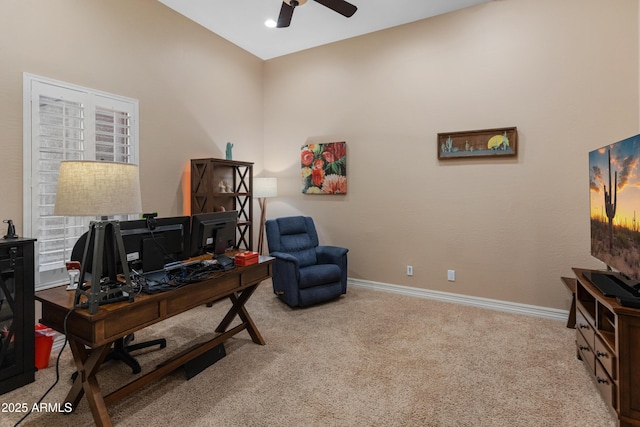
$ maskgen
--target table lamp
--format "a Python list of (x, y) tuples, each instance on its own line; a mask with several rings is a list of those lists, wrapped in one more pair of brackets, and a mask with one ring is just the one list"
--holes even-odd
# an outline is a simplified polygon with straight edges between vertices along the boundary
[(260, 227), (258, 242), (258, 253), (262, 255), (264, 243), (264, 232), (266, 217), (266, 206), (267, 198), (277, 196), (277, 178), (273, 177), (262, 177), (260, 178), (254, 178), (253, 183), (253, 196), (258, 198), (259, 205), (261, 210)]
[[(108, 216), (142, 212), (138, 166), (133, 164), (95, 161), (61, 161), (54, 211), (54, 215), (101, 217), (101, 220), (91, 222), (83, 254), (79, 279), (75, 297), (75, 307), (88, 308), (90, 314), (96, 314), (99, 305), (111, 302), (126, 300), (133, 301), (133, 290), (118, 220), (109, 220)], [(92, 252), (91, 281), (89, 286), (84, 285), (84, 278), (87, 267), (87, 257)], [(117, 281), (116, 261), (116, 249), (125, 282)], [(109, 282), (101, 282), (104, 273), (103, 258), (106, 254)]]

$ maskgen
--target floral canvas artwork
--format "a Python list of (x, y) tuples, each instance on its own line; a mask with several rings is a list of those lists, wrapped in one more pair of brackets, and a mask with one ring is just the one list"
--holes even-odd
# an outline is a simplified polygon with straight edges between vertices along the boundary
[(307, 144), (302, 146), (301, 153), (302, 194), (346, 194), (347, 190), (346, 167), (346, 142), (331, 142), (327, 143)]

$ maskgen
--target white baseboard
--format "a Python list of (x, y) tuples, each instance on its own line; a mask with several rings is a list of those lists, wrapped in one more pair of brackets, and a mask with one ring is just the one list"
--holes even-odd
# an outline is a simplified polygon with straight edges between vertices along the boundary
[(563, 310), (517, 303), (458, 294), (390, 284), (371, 281), (349, 278), (347, 283), (351, 286), (359, 287), (398, 294), (453, 303), (512, 313), (528, 315), (557, 320), (567, 321), (569, 310)]

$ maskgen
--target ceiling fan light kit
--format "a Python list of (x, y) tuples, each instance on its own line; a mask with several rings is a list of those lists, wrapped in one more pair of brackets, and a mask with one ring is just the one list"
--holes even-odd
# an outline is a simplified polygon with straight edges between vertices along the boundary
[[(295, 7), (305, 4), (308, 0), (283, 0), (283, 1), (277, 23), (277, 28), (289, 27)], [(313, 0), (332, 10), (348, 18), (349, 17), (353, 16), (357, 9), (354, 5), (343, 0)]]

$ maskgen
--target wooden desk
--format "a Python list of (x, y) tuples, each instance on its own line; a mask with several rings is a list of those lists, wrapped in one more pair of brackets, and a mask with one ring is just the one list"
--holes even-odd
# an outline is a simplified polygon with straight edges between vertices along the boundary
[[(210, 350), (245, 329), (255, 343), (264, 345), (265, 341), (245, 308), (245, 304), (262, 281), (271, 277), (273, 257), (260, 257), (259, 263), (223, 273), (216, 277), (171, 291), (150, 295), (142, 294), (136, 297), (134, 302), (121, 302), (104, 305), (93, 316), (85, 309), (72, 310), (75, 293), (62, 286), (37, 292), (34, 297), (42, 303), (42, 323), (65, 334), (65, 317), (69, 314), (66, 324), (66, 332), (77, 368), (78, 374), (65, 400), (75, 408), (85, 394), (97, 426), (112, 426), (107, 407), (112, 404)], [(115, 340), (190, 309), (227, 297), (232, 301), (232, 306), (215, 330), (219, 334), (212, 339), (182, 352), (160, 365), (156, 369), (103, 397), (96, 374)], [(242, 323), (228, 330), (235, 316), (240, 316)]]

